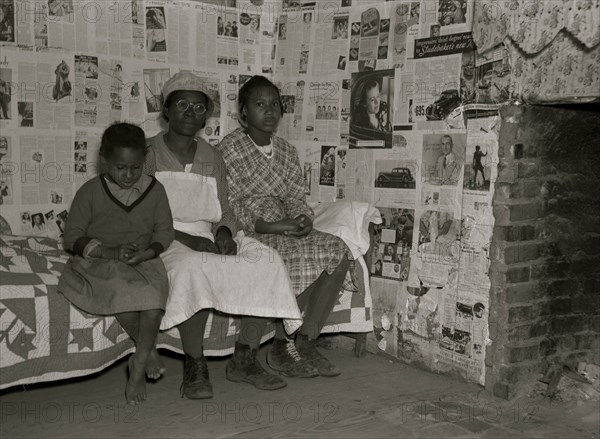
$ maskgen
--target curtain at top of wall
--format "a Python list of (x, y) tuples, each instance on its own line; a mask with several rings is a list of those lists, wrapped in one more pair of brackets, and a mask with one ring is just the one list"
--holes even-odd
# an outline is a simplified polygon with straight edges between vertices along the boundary
[(495, 47), (509, 37), (523, 51), (528, 54), (535, 54), (541, 51), (552, 42), (558, 33), (564, 29), (587, 48), (592, 48), (600, 43), (600, 0), (483, 0), (475, 2), (473, 26), (473, 36), (479, 52), (484, 52)]

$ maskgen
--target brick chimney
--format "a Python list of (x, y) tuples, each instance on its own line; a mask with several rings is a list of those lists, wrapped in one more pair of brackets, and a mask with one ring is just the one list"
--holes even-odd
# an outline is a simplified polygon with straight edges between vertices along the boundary
[(510, 398), (523, 388), (553, 368), (574, 367), (580, 360), (600, 364), (600, 113), (597, 106), (590, 111), (580, 109), (585, 107), (544, 107), (523, 105), (506, 107), (502, 111), (502, 124), (499, 140), (499, 166), (494, 199), (495, 225), (492, 244), (494, 251), (491, 269), (490, 314), (490, 338), (493, 342), (486, 350), (486, 388), (499, 397)]

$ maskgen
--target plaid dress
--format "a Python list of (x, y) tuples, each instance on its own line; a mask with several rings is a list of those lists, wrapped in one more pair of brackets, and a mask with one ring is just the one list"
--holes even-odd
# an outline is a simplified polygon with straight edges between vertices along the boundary
[[(298, 296), (319, 277), (323, 271), (331, 274), (345, 256), (352, 260), (352, 255), (345, 243), (337, 237), (313, 229), (306, 237), (298, 238), (272, 234), (258, 234), (253, 229), (258, 218), (270, 223), (304, 214), (313, 219), (314, 213), (306, 203), (304, 191), (304, 181), (296, 148), (280, 137), (273, 136), (273, 154), (269, 158), (260, 152), (243, 130), (239, 128), (225, 137), (217, 147), (220, 151), (226, 164), (230, 203), (246, 235), (250, 236), (277, 250), (286, 264), (294, 293)], [(346, 283), (352, 288), (352, 280), (348, 275)]]

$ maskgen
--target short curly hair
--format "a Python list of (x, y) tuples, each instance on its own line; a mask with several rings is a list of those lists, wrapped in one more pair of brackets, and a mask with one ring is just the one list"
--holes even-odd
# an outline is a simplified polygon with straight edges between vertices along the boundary
[(99, 154), (105, 159), (110, 159), (117, 148), (130, 148), (138, 150), (146, 154), (146, 140), (144, 132), (139, 126), (127, 123), (114, 123), (105, 130), (102, 136)]

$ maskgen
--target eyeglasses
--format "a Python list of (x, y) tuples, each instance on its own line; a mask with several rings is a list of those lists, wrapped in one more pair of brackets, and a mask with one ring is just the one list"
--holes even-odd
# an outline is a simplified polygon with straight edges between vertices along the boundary
[(205, 113), (207, 109), (205, 105), (201, 103), (192, 104), (192, 103), (184, 99), (181, 99), (175, 103), (176, 108), (180, 111), (182, 112), (186, 112), (191, 105), (195, 114), (195, 115), (199, 116)]

